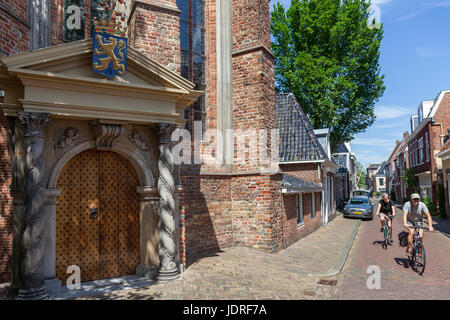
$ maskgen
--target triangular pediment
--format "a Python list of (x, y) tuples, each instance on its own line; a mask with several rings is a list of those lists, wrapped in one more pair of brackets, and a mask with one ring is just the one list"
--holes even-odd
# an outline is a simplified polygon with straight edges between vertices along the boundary
[(92, 39), (88, 39), (70, 43), (6, 57), (1, 59), (3, 65), (7, 68), (10, 73), (30, 72), (43, 73), (60, 77), (71, 77), (79, 79), (94, 80), (107, 83), (118, 83), (142, 86), (160, 87), (190, 91), (194, 88), (193, 84), (176, 73), (168, 69), (128, 46), (127, 73), (123, 78), (118, 76), (108, 79), (92, 70)]
[(5, 89), (5, 101), (2, 105), (5, 114), (14, 116), (18, 111), (45, 112), (57, 117), (74, 117), (88, 119), (104, 118), (137, 122), (173, 122), (184, 123), (184, 110), (198, 99), (203, 92), (194, 90), (195, 85), (179, 75), (128, 46), (127, 55), (127, 73), (122, 77), (117, 76), (109, 79), (92, 71), (92, 39), (79, 41), (0, 58), (0, 89)]

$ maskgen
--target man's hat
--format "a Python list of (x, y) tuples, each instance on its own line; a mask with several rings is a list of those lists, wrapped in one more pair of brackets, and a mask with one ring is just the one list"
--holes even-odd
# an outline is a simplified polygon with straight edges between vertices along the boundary
[(411, 199), (419, 199), (420, 201), (420, 195), (416, 193), (412, 193), (414, 194), (411, 194)]

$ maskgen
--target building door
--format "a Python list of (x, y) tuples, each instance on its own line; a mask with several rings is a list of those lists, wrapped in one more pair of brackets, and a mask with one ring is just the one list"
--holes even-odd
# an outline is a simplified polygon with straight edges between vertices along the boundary
[(114, 152), (106, 151), (88, 150), (77, 155), (66, 164), (59, 176), (57, 186), (62, 192), (58, 199), (56, 215), (56, 231), (55, 276), (65, 284), (68, 277), (67, 268), (72, 265), (79, 266), (81, 273), (81, 282), (86, 281), (135, 274), (135, 269), (139, 262), (139, 246), (140, 232), (138, 195), (136, 190), (138, 179), (135, 170), (129, 162)]

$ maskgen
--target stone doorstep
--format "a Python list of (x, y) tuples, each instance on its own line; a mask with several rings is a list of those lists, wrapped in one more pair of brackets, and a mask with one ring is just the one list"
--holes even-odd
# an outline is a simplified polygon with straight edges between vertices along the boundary
[(52, 292), (50, 300), (59, 300), (72, 299), (85, 296), (90, 296), (124, 290), (134, 289), (148, 286), (157, 284), (157, 282), (148, 279), (144, 277), (140, 277), (136, 275), (130, 275), (132, 276), (127, 276), (115, 278), (98, 280), (86, 282), (81, 283), (81, 289), (74, 289), (70, 290), (67, 286), (62, 286), (59, 292)]

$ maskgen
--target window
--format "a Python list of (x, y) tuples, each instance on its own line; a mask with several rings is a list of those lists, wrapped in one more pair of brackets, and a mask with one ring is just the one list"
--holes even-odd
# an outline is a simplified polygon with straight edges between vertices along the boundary
[[(180, 29), (181, 61), (181, 75), (188, 80), (195, 84), (195, 90), (204, 90), (206, 86), (205, 71), (205, 9), (205, 0), (177, 0), (177, 5), (181, 12), (180, 17)], [(206, 111), (205, 106), (205, 97), (203, 94), (195, 103), (185, 110), (185, 119), (187, 119), (186, 127), (193, 135), (193, 121), (202, 121), (202, 130), (204, 133), (206, 129), (205, 116)]]
[(351, 204), (362, 205), (370, 205), (369, 200), (363, 199), (351, 199), (349, 203)]
[(296, 203), (297, 209), (296, 207), (297, 215), (297, 225), (299, 226), (303, 225), (303, 212), (302, 197), (302, 193), (301, 193), (297, 195), (297, 199)]
[(423, 137), (421, 137), (418, 142), (418, 163), (420, 164), (424, 162), (423, 145)]
[(427, 131), (425, 134), (425, 161), (429, 161), (430, 160), (429, 143), (429, 136)]
[(384, 178), (380, 178), (379, 180), (380, 184), (380, 186), (384, 186)]
[(311, 195), (311, 218), (312, 220), (315, 216), (315, 195), (314, 191)]

